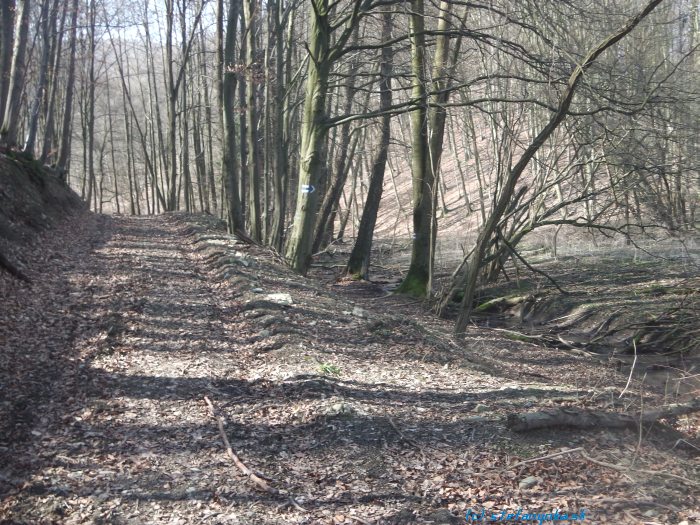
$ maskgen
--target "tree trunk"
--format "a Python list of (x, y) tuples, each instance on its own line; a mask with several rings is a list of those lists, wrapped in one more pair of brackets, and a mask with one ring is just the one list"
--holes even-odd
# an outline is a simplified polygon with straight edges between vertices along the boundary
[[(48, 71), (50, 54), (50, 43), (49, 0), (43, 0), (41, 8), (39, 24), (41, 28), (41, 37), (42, 41), (41, 50), (41, 57), (39, 67), (39, 75), (35, 92), (29, 113), (29, 118), (27, 138), (24, 147), (24, 152), (33, 155), (36, 142), (36, 138), (38, 130), (38, 124), (41, 107), (47, 88)], [(55, 16), (55, 9), (52, 9), (52, 16)]]
[[(58, 31), (56, 31), (55, 19), (52, 23), (54, 35), (52, 75), (51, 82), (51, 91), (47, 107), (45, 112), (46, 118), (45, 131), (40, 158), (40, 163), (45, 164), (51, 160), (52, 165), (57, 159), (53, 148), (57, 141), (55, 126), (56, 110), (55, 110), (58, 91), (59, 79), (59, 73), (61, 66), (63, 43), (63, 35), (68, 8), (64, 7), (62, 11), (60, 25)], [(58, 0), (54, 0), (53, 12), (57, 12), (58, 6)]]
[(323, 169), (322, 157), (328, 129), (324, 121), (329, 72), (331, 64), (329, 59), (330, 27), (328, 16), (328, 0), (311, 0), (311, 23), (309, 31), (309, 52), (311, 56), (306, 84), (306, 90), (302, 123), (297, 203), (291, 232), (287, 243), (286, 258), (290, 266), (297, 272), (305, 274), (310, 266), (314, 221), (318, 204), (318, 194), (315, 190), (319, 184)]
[(428, 293), (428, 286), (430, 278), (431, 234), (433, 196), (433, 175), (430, 166), (426, 84), (428, 80), (426, 75), (424, 21), (424, 0), (412, 0), (410, 20), (413, 85), (412, 97), (418, 107), (411, 113), (412, 129), (412, 157), (413, 209), (413, 236), (411, 262), (408, 272), (396, 292), (424, 298)]
[[(325, 190), (325, 194), (316, 220), (312, 253), (321, 249), (323, 243), (331, 240), (326, 238), (326, 233), (329, 228), (328, 221), (334, 209), (338, 204), (347, 176), (350, 152), (351, 128), (351, 121), (346, 121), (341, 126), (338, 144), (338, 153), (329, 186)], [(352, 108), (354, 97), (357, 91), (355, 83), (357, 71), (360, 65), (359, 60), (355, 59), (350, 66), (347, 75), (344, 97), (343, 114), (349, 114)], [(353, 43), (357, 43), (359, 34), (356, 28), (353, 38)], [(330, 229), (332, 230), (332, 223)]]
[(236, 131), (235, 127), (236, 117), (234, 109), (236, 94), (237, 74), (235, 69), (236, 59), (236, 34), (240, 0), (230, 0), (227, 26), (226, 30), (223, 71), (222, 100), (223, 111), (224, 133), (223, 161), (225, 184), (228, 202), (228, 219), (229, 231), (233, 232), (240, 231), (245, 231), (245, 227), (241, 205), (239, 190), (239, 173), (236, 161)]
[(15, 0), (3, 0), (0, 4), (0, 104), (0, 123), (4, 122), (4, 115), (10, 83), (13, 51), (14, 24), (14, 20), (16, 4)]
[(275, 100), (273, 114), (272, 144), (269, 145), (274, 148), (273, 190), (274, 208), (271, 226), (270, 244), (278, 250), (282, 250), (283, 242), (283, 233), (286, 210), (286, 184), (288, 177), (287, 145), (284, 137), (285, 111), (285, 91), (287, 79), (285, 79), (283, 30), (284, 26), (284, 0), (274, 0), (270, 5), (274, 10), (275, 28), (274, 39), (276, 51), (275, 62)]
[[(370, 258), (374, 231), (382, 195), (384, 177), (388, 155), (391, 133), (391, 117), (388, 113), (381, 117), (381, 127), (379, 149), (372, 164), (368, 194), (363, 210), (357, 237), (346, 268), (346, 274), (353, 277), (363, 279), (369, 279)], [(393, 51), (391, 46), (384, 46), (381, 53), (380, 76), (380, 110), (386, 110), (392, 105), (391, 79), (393, 68)], [(383, 13), (383, 26), (382, 41), (388, 41), (391, 35), (392, 17), (390, 10)]]
[(71, 8), (70, 45), (70, 54), (67, 79), (66, 82), (66, 94), (61, 136), (60, 137), (60, 148), (57, 165), (57, 170), (67, 171), (71, 148), (71, 132), (73, 113), (73, 105), (75, 78), (76, 48), (77, 46), (77, 30), (78, 10), (79, 0), (73, 0)]
[(29, 30), (30, 0), (19, 0), (15, 13), (14, 44), (9, 84), (2, 125), (0, 129), (0, 140), (9, 146), (16, 146), (23, 86), (26, 67), (25, 59)]
[(260, 154), (258, 146), (259, 131), (258, 127), (257, 114), (256, 88), (258, 68), (256, 61), (256, 22), (257, 18), (256, 11), (256, 0), (243, 0), (244, 6), (244, 16), (246, 23), (245, 39), (246, 81), (247, 81), (245, 103), (246, 132), (247, 152), (245, 169), (247, 174), (248, 186), (248, 210), (251, 236), (257, 241), (262, 241), (262, 228), (260, 202), (260, 193), (261, 175), (259, 167), (259, 160)]

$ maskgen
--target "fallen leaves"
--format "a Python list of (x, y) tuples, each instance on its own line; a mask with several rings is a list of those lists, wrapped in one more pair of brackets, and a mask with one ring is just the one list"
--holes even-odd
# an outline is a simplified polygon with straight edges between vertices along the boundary
[[(3, 351), (15, 360), (0, 362), (3, 394), (1, 409), (9, 418), (0, 451), (11, 460), (0, 471), (0, 517), (40, 523), (122, 522), (181, 523), (340, 523), (407, 524), (451, 519), (474, 507), (495, 510), (519, 506), (537, 509), (590, 507), (602, 511), (609, 497), (630, 498), (637, 489), (626, 475), (561, 451), (578, 445), (601, 455), (598, 442), (568, 431), (526, 437), (509, 434), (500, 418), (514, 407), (593, 403), (597, 385), (569, 379), (593, 376), (580, 359), (556, 352), (561, 382), (524, 383), (517, 369), (524, 346), (475, 329), (467, 351), (448, 342), (450, 327), (386, 296), (379, 302), (365, 301), (372, 290), (330, 286), (293, 275), (260, 247), (244, 246), (212, 228), (208, 219), (171, 215), (149, 218), (117, 218), (103, 225), (98, 221), (67, 229), (45, 248), (62, 256), (40, 258), (50, 265), (41, 288), (31, 295), (20, 285), (3, 289)], [(604, 450), (627, 457), (635, 456), (677, 475), (692, 465), (680, 451), (638, 447), (635, 434), (610, 434)], [(676, 510), (662, 510), (652, 519), (689, 519), (697, 498), (669, 482), (663, 485), (663, 500)], [(649, 508), (641, 503), (612, 516), (620, 524), (640, 518)], [(527, 346), (527, 357), (541, 368), (554, 353)], [(231, 448), (249, 472), (233, 466), (221, 441), (222, 428)], [(494, 375), (473, 366), (475, 352), (493, 361)], [(277, 491), (264, 491), (249, 482), (253, 475)], [(208, 397), (218, 418), (207, 417), (202, 399)], [(249, 262), (216, 267), (229, 256)]]

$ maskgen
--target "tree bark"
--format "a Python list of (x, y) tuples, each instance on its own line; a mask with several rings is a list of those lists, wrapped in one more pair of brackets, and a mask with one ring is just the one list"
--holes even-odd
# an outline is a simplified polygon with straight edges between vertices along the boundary
[[(369, 187), (366, 201), (363, 210), (357, 237), (346, 268), (346, 274), (353, 277), (368, 280), (369, 276), (370, 259), (374, 230), (376, 225), (377, 215), (382, 196), (384, 178), (389, 149), (391, 134), (391, 115), (387, 113), (381, 117), (381, 126), (379, 148), (372, 164)], [(393, 49), (388, 45), (382, 48), (380, 70), (380, 110), (386, 110), (392, 105), (392, 99)], [(387, 10), (382, 16), (383, 20), (382, 40), (386, 41), (391, 38), (392, 18), (391, 12)]]
[(26, 67), (25, 59), (29, 30), (29, 18), (31, 6), (30, 0), (19, 0), (16, 7), (15, 17), (14, 44), (9, 84), (2, 125), (0, 129), (0, 139), (5, 144), (12, 147), (17, 146), (17, 136), (19, 121), (19, 115), (21, 107), (21, 97), (24, 84), (24, 79)]
[(71, 8), (70, 49), (70, 54), (67, 79), (66, 82), (66, 94), (61, 136), (60, 148), (57, 165), (57, 169), (67, 171), (71, 148), (71, 132), (73, 113), (73, 105), (75, 78), (75, 71), (77, 40), (77, 25), (79, 0), (73, 0)]
[(427, 101), (427, 79), (425, 62), (424, 5), (423, 0), (412, 0), (410, 20), (411, 42), (411, 61), (413, 78), (412, 97), (418, 107), (411, 113), (412, 133), (412, 156), (411, 160), (413, 195), (413, 237), (410, 268), (396, 292), (419, 297), (427, 296), (430, 271), (432, 208), (433, 200), (432, 194), (434, 181), (432, 171), (430, 167)]
[(309, 50), (310, 58), (306, 84), (306, 91), (302, 123), (297, 203), (291, 232), (287, 243), (286, 258), (290, 266), (297, 272), (305, 274), (310, 265), (312, 245), (314, 232), (313, 228), (318, 202), (318, 192), (315, 191), (323, 171), (322, 152), (328, 130), (324, 122), (329, 73), (331, 65), (329, 58), (330, 30), (328, 0), (311, 0), (311, 22), (309, 32)]
[(225, 40), (222, 94), (224, 133), (223, 159), (224, 175), (228, 204), (228, 223), (230, 232), (245, 231), (245, 227), (239, 192), (240, 174), (236, 160), (236, 131), (235, 127), (236, 117), (234, 109), (236, 94), (237, 74), (235, 66), (236, 62), (236, 38), (237, 24), (240, 4), (240, 0), (230, 0)]
[(4, 116), (11, 76), (12, 56), (13, 54), (14, 20), (16, 4), (15, 0), (3, 0), (0, 4), (0, 25), (1, 29), (0, 34), (0, 123), (4, 122)]
[(251, 236), (257, 241), (262, 241), (262, 228), (260, 203), (261, 191), (260, 187), (261, 181), (261, 173), (259, 167), (260, 154), (258, 145), (259, 133), (257, 114), (256, 89), (258, 66), (256, 60), (256, 28), (257, 24), (256, 7), (256, 0), (243, 0), (244, 6), (244, 16), (246, 23), (245, 37), (246, 43), (245, 49), (246, 71), (245, 77), (247, 81), (245, 103), (246, 134), (247, 152), (245, 168), (248, 182), (248, 211)]
[[(37, 83), (35, 92), (29, 112), (29, 118), (27, 138), (25, 142), (24, 149), (25, 153), (33, 155), (37, 137), (39, 117), (42, 103), (46, 94), (50, 53), (50, 35), (49, 8), (50, 0), (43, 0), (41, 7), (40, 18), (39, 24), (41, 29), (41, 57), (39, 67), (39, 77)], [(55, 17), (55, 2), (51, 14)]]

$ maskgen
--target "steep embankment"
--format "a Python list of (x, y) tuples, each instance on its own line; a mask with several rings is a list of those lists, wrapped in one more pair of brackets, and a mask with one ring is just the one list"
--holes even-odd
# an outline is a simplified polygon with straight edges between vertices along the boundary
[(29, 255), (34, 249), (38, 234), (62, 222), (67, 218), (86, 209), (83, 203), (61, 178), (43, 167), (36, 161), (20, 153), (2, 149), (0, 153), (0, 272), (9, 272), (16, 278), (27, 278), (23, 269), (27, 265)]

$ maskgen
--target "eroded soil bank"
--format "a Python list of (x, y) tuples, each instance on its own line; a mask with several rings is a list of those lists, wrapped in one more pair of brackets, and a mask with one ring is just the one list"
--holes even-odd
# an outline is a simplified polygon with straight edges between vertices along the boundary
[[(611, 363), (603, 366), (586, 355), (510, 339), (491, 329), (474, 327), (459, 344), (450, 339), (451, 324), (429, 317), (420, 304), (388, 294), (369, 284), (323, 282), (294, 275), (268, 250), (234, 242), (212, 218), (173, 215), (145, 218), (104, 218), (87, 215), (46, 236), (25, 266), (32, 285), (1, 275), (0, 349), (1, 353), (0, 523), (154, 523), (270, 524), (293, 523), (464, 523), (467, 509), (585, 512), (588, 523), (692, 523), (700, 517), (698, 496), (697, 414), (636, 431), (554, 430), (515, 434), (506, 428), (504, 418), (509, 413), (552, 407), (590, 408), (631, 412), (676, 401), (675, 396), (632, 382)], [(235, 455), (272, 489), (265, 492), (225, 453), (220, 430), (204, 399), (211, 400)]]

